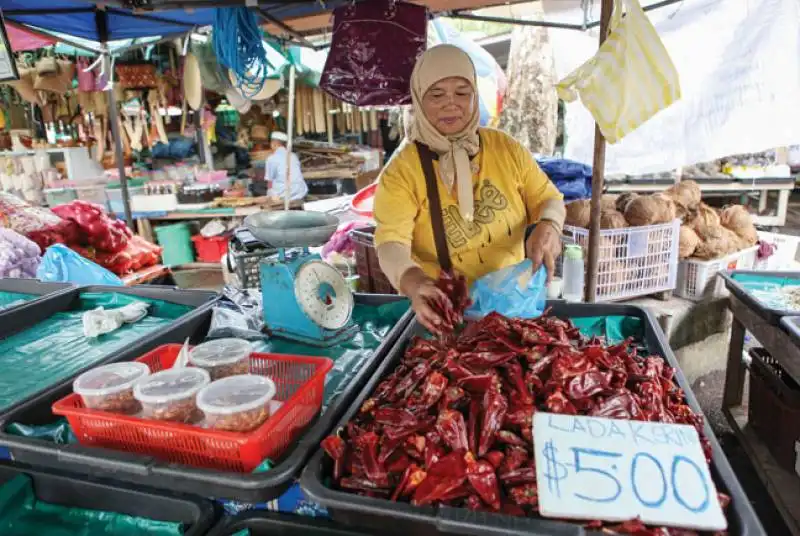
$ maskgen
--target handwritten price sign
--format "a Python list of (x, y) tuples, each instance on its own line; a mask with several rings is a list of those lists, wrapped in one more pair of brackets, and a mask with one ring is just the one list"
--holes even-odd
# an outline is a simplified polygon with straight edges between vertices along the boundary
[(534, 437), (540, 513), (546, 517), (592, 519), (622, 521), (638, 517), (645, 523), (714, 531), (727, 529), (727, 522), (718, 501), (715, 487), (702, 451), (697, 431), (691, 426), (542, 413), (535, 413), (534, 418)]

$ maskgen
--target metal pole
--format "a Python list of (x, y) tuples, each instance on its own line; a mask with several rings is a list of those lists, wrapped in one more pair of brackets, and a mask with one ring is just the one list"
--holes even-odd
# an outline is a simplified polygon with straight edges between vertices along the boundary
[(288, 117), (287, 134), (288, 140), (287, 144), (286, 165), (286, 180), (284, 196), (284, 209), (288, 211), (290, 206), (291, 168), (291, 160), (293, 145), (294, 121), (295, 82), (295, 67), (293, 63), (290, 65), (289, 80), (289, 102)]
[[(585, 288), (585, 301), (591, 303), (596, 302), (599, 251), (600, 225), (600, 203), (603, 192), (606, 143), (604, 137), (597, 124), (595, 124), (594, 153), (593, 157), (592, 190), (589, 237), (588, 265), (587, 270), (587, 284)], [(602, 0), (599, 42), (600, 46), (605, 41), (613, 8), (613, 0)]]
[[(119, 114), (113, 88), (113, 84), (109, 84), (106, 92), (108, 97), (109, 106), (107, 119), (110, 126), (115, 146), (115, 154), (121, 187), (124, 209), (125, 219), (128, 226), (131, 230), (135, 230), (134, 219), (133, 221), (130, 205), (130, 199), (124, 162), (120, 127), (119, 122)], [(110, 80), (112, 79), (111, 64), (110, 57), (107, 52), (104, 52), (104, 70), (108, 75)]]

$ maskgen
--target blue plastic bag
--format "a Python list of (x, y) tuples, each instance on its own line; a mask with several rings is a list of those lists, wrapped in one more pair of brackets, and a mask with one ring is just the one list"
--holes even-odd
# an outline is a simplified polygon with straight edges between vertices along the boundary
[(536, 160), (540, 167), (551, 180), (556, 187), (564, 196), (567, 201), (572, 200), (583, 199), (591, 197), (591, 188), (592, 168), (582, 163), (566, 159), (546, 157), (537, 157)]
[(466, 318), (481, 318), (491, 312), (495, 311), (508, 317), (527, 318), (533, 318), (541, 315), (545, 307), (547, 291), (546, 281), (547, 277), (546, 268), (542, 265), (534, 275), (531, 260), (527, 259), (520, 263), (491, 273), (477, 280), (472, 286), (471, 293), (473, 304), (465, 313)]
[(102, 285), (125, 286), (120, 278), (108, 270), (85, 258), (76, 252), (61, 244), (56, 244), (48, 247), (37, 270), (37, 279), (46, 282), (69, 282), (84, 285)]

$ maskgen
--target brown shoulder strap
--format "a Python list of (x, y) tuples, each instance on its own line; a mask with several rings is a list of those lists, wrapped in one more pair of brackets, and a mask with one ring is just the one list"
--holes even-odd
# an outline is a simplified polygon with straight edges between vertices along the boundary
[(452, 273), (452, 262), (450, 257), (442, 215), (442, 211), (437, 179), (433, 164), (434, 155), (428, 146), (416, 141), (416, 146), (418, 151), (425, 179), (435, 245), (440, 266), (443, 271), (448, 273)]

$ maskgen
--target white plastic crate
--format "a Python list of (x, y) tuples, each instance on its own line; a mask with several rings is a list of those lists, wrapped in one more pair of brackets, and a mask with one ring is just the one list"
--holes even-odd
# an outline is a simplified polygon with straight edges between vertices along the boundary
[(707, 298), (725, 297), (729, 294), (721, 278), (717, 278), (716, 274), (720, 271), (739, 269), (744, 270), (750, 270), (754, 268), (758, 247), (753, 246), (714, 260), (704, 261), (693, 259), (681, 260), (678, 265), (678, 278), (675, 292), (677, 296), (695, 301), (700, 301)]
[[(597, 301), (612, 301), (670, 291), (675, 289), (680, 221), (676, 219), (671, 223), (616, 229), (603, 229), (600, 234), (598, 272), (596, 297)], [(564, 225), (564, 242), (579, 244), (583, 249), (585, 259), (588, 255), (588, 229)]]
[(794, 268), (798, 247), (800, 244), (800, 236), (795, 236), (784, 234), (758, 231), (758, 238), (775, 246), (775, 250), (771, 256), (765, 259), (756, 259), (754, 269), (768, 271), (777, 271), (790, 270)]

